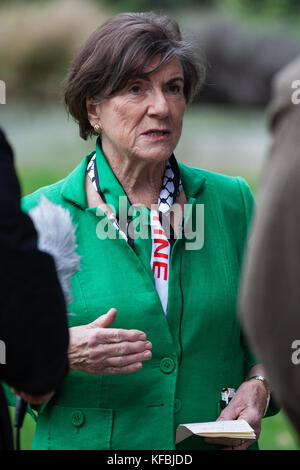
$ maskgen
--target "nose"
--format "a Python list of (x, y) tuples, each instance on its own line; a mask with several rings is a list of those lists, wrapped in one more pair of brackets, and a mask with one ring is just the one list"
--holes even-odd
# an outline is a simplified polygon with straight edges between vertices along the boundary
[(169, 104), (167, 99), (162, 90), (154, 90), (151, 94), (150, 101), (148, 109), (148, 114), (152, 116), (156, 116), (160, 118), (161, 119), (166, 118), (169, 114)]

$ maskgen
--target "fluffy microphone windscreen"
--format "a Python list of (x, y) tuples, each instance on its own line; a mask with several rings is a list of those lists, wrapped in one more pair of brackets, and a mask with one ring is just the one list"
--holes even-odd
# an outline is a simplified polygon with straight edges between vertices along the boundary
[(29, 215), (33, 221), (38, 235), (38, 248), (42, 251), (46, 252), (53, 257), (56, 267), (57, 273), (65, 298), (66, 304), (69, 305), (73, 299), (71, 295), (71, 280), (72, 276), (75, 272), (80, 270), (80, 257), (76, 252), (77, 247), (75, 234), (76, 228), (73, 224), (69, 211), (58, 205), (51, 202), (43, 195), (38, 205), (29, 211)]

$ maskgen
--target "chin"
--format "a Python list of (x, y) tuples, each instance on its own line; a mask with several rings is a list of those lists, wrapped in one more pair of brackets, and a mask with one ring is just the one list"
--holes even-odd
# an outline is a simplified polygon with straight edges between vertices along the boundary
[(140, 155), (140, 159), (141, 158), (148, 160), (160, 162), (167, 160), (172, 154), (174, 150), (173, 148), (169, 148), (167, 149), (159, 149), (161, 150), (155, 149), (151, 149), (147, 152), (146, 152), (142, 155)]
[(147, 160), (148, 162), (152, 161), (152, 162), (156, 161), (157, 162), (162, 162), (168, 160), (168, 158), (172, 155), (172, 151), (171, 153), (165, 154), (154, 154), (145, 156), (145, 155), (138, 157), (141, 158), (144, 160)]

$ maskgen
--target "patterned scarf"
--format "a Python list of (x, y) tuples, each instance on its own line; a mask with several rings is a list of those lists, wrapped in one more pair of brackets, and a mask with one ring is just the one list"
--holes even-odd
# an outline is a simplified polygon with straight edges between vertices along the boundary
[[(166, 161), (165, 170), (161, 191), (158, 200), (158, 210), (152, 209), (150, 213), (152, 244), (151, 267), (155, 281), (155, 285), (161, 301), (164, 312), (167, 313), (168, 291), (169, 265), (171, 246), (162, 225), (162, 216), (167, 216), (170, 210), (183, 188), (178, 165), (174, 154)], [(109, 203), (106, 196), (114, 190), (118, 191), (118, 186), (121, 186), (111, 169), (101, 149), (101, 142), (97, 142), (96, 152), (88, 163), (87, 169), (87, 173), (95, 189), (105, 203)], [(133, 248), (134, 246), (134, 241), (129, 235), (128, 227), (133, 218), (129, 216), (127, 220), (127, 227), (125, 231), (121, 230), (118, 215), (112, 212), (109, 218), (118, 232)], [(106, 175), (109, 179), (113, 177), (111, 186), (105, 179)], [(107, 183), (109, 187), (107, 191), (102, 189)], [(127, 196), (129, 207), (131, 204)], [(125, 195), (126, 194), (123, 188), (121, 187)]]

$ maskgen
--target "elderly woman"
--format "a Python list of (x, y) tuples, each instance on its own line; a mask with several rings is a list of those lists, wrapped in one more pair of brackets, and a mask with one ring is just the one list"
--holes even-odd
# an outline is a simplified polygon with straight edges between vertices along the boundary
[[(65, 102), (70, 113), (78, 123), (82, 139), (97, 134), (96, 150), (86, 156), (75, 170), (63, 180), (26, 197), (23, 205), (27, 212), (38, 204), (42, 195), (70, 211), (77, 233), (78, 253), (81, 257), (81, 270), (72, 277), (73, 302), (70, 307), (70, 371), (61, 390), (39, 410), (33, 449), (196, 449), (209, 448), (246, 449), (254, 442), (237, 439), (208, 439), (192, 436), (175, 447), (175, 430), (180, 423), (213, 421), (217, 419), (245, 419), (254, 428), (257, 438), (270, 395), (262, 368), (256, 362), (242, 336), (236, 313), (236, 299), (240, 268), (253, 202), (250, 190), (243, 180), (185, 166), (177, 161), (173, 153), (181, 135), (184, 112), (203, 80), (203, 69), (197, 62), (190, 45), (182, 41), (178, 25), (168, 18), (149, 13), (131, 13), (114, 16), (92, 34), (74, 61), (65, 83)], [(230, 402), (222, 401), (222, 388), (229, 388), (234, 395)]]

